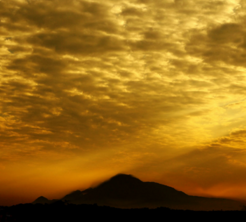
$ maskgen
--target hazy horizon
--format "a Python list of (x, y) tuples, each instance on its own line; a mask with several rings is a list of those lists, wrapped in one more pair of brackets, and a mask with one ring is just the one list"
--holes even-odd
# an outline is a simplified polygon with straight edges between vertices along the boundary
[[(12, 206), (20, 204), (32, 203), (33, 202), (37, 199), (41, 197), (47, 198), (49, 200), (60, 200), (66, 196), (67, 195), (79, 190), (79, 191), (83, 191), (88, 189), (91, 188), (96, 188), (102, 184), (108, 181), (115, 176), (123, 174), (124, 175), (129, 175), (134, 177), (135, 178), (139, 179), (133, 175), (129, 174), (120, 173), (113, 176), (102, 181), (98, 181), (93, 183), (88, 187), (80, 189), (72, 190), (58, 194), (52, 194), (48, 197), (43, 195), (38, 196), (34, 199), (26, 199), (22, 197), (19, 197), (19, 200), (15, 201), (16, 202), (9, 202), (9, 200), (5, 200), (5, 202), (8, 204), (1, 205), (0, 203), (0, 206)], [(238, 198), (234, 198), (223, 196), (204, 195), (200, 196), (198, 195), (194, 195), (186, 193), (187, 195), (192, 196), (202, 197), (213, 198), (223, 198), (231, 200), (235, 200), (238, 201), (244, 205), (246, 202), (245, 200)], [(152, 182), (154, 181), (143, 181), (140, 179), (140, 181), (145, 182)], [(183, 192), (182, 190), (178, 190), (173, 187), (171, 187), (178, 191), (182, 191)], [(159, 183), (158, 184), (164, 185), (166, 186), (168, 185)], [(4, 200), (5, 199), (1, 200), (3, 202)], [(156, 183), (158, 182), (154, 182), (155, 183)], [(166, 206), (161, 206), (164, 207)], [(171, 186), (168, 186), (169, 187)], [(18, 199), (18, 196), (17, 198)]]
[(50, 199), (56, 198), (78, 189), (85, 189), (119, 173), (131, 174), (143, 181), (151, 181), (167, 185), (190, 195), (222, 197), (246, 200), (246, 161), (246, 94), (246, 0), (120, 0), (116, 1), (112, 0), (0, 0), (0, 164), (0, 205), (10, 205), (33, 200), (40, 196), (44, 196)]

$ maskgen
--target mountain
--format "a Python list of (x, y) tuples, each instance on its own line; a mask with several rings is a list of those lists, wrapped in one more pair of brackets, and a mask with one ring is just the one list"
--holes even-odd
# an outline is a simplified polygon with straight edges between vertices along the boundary
[(35, 201), (31, 202), (34, 204), (40, 203), (38, 204), (47, 204), (51, 202), (51, 201), (46, 198), (42, 196), (38, 197)]
[(94, 188), (90, 188), (83, 191), (77, 190), (63, 197), (61, 200), (68, 203), (79, 204), (94, 204), (122, 208), (140, 208), (147, 207), (149, 208), (166, 207), (173, 209), (206, 210), (240, 210), (243, 205), (239, 202), (232, 200), (221, 198), (210, 198), (194, 196), (190, 196), (180, 191), (178, 191), (171, 187), (153, 182), (144, 182), (130, 175), (119, 174), (104, 182)]
[(41, 196), (39, 197), (34, 201), (33, 200), (32, 204), (50, 204), (55, 203), (61, 200), (57, 199), (54, 199), (50, 200), (42, 196)]

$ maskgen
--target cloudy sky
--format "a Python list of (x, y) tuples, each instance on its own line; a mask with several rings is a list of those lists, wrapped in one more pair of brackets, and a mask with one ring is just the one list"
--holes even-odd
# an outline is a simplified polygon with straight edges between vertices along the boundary
[(32, 201), (41, 195), (51, 198), (59, 198), (74, 190), (87, 188), (119, 173), (131, 174), (144, 181), (153, 181), (171, 186), (192, 195), (228, 197), (246, 199), (246, 146), (246, 0), (86, 0), (0, 0), (0, 204), (8, 205)]

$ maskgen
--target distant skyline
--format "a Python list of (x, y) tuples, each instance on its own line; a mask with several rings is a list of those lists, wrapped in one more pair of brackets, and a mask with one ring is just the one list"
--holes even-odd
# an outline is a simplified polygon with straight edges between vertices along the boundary
[(170, 186), (191, 195), (222, 197), (241, 199), (246, 200), (246, 146), (246, 4), (246, 0), (106, 0), (102, 1), (98, 0), (0, 0), (0, 164), (0, 205), (11, 205), (20, 203), (31, 202), (39, 196), (44, 196), (50, 199), (59, 198), (73, 190), (82, 190), (95, 185), (119, 173), (131, 174), (144, 181), (152, 181)]

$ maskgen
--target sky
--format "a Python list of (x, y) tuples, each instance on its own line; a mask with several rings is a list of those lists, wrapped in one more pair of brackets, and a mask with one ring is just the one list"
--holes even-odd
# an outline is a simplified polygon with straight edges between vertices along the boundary
[(74, 190), (82, 190), (99, 183), (119, 173), (130, 174), (144, 181), (152, 181), (167, 185), (191, 195), (236, 198), (246, 200), (246, 55), (246, 0), (86, 0), (0, 0), (0, 205), (9, 205), (31, 202), (41, 195), (51, 199), (60, 198)]

